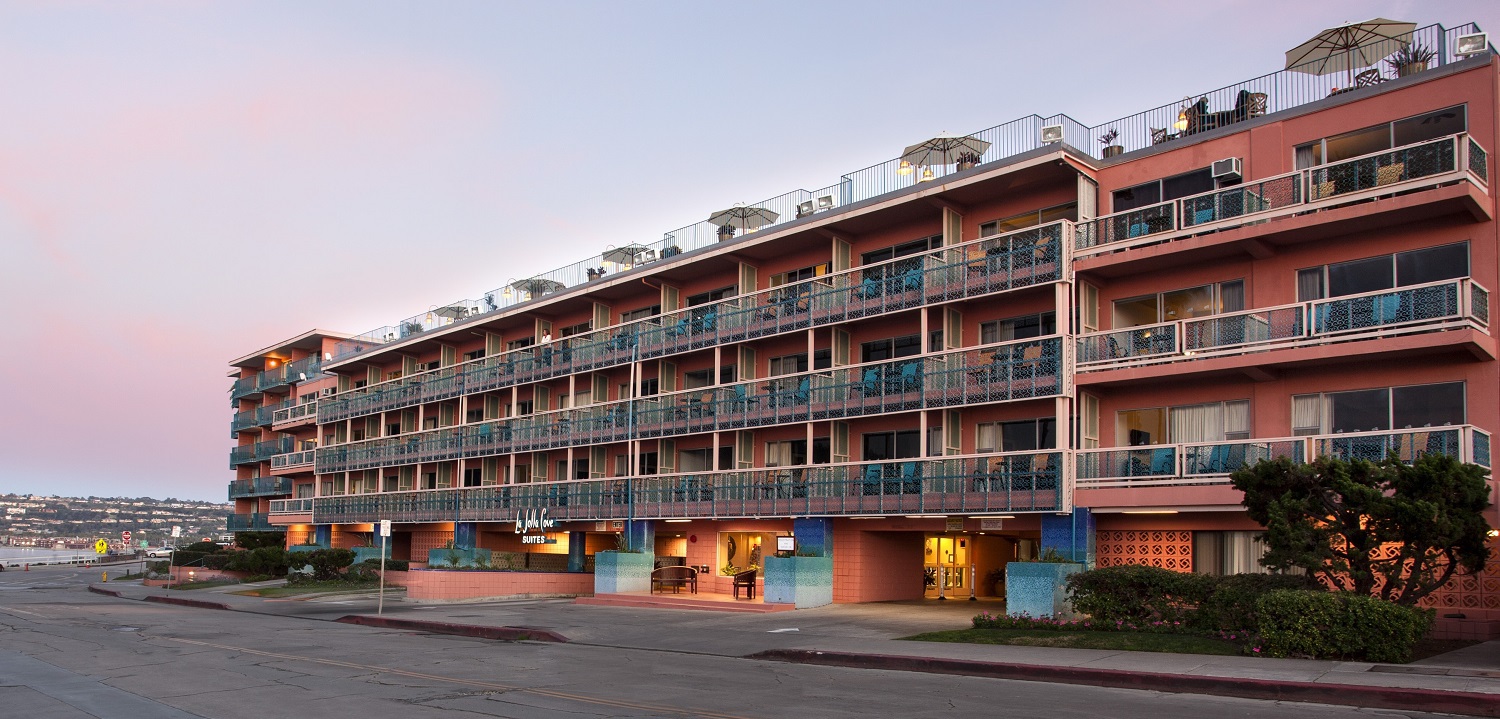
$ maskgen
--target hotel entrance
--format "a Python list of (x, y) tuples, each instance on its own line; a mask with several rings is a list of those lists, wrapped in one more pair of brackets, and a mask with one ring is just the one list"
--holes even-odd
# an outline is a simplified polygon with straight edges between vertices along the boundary
[(969, 592), (972, 536), (960, 534), (948, 535), (929, 535), (924, 538), (923, 564), (924, 597), (935, 598), (941, 596), (968, 598)]

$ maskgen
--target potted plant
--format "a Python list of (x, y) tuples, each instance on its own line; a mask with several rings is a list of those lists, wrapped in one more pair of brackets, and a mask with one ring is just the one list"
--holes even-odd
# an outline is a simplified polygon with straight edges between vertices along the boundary
[(726, 224), (719, 227), (717, 233), (718, 237), (718, 241), (723, 242), (733, 237), (736, 231), (734, 227), (731, 225)]
[(1103, 145), (1103, 158), (1109, 158), (1124, 153), (1124, 147), (1115, 143), (1119, 133), (1116, 128), (1111, 128), (1099, 138), (1099, 142)]
[(1435, 52), (1424, 45), (1407, 43), (1385, 60), (1385, 63), (1395, 70), (1398, 76), (1402, 77), (1426, 70), (1429, 62), (1435, 57)]
[(405, 321), (401, 327), (401, 337), (408, 337), (420, 333), (424, 331), (423, 325), (415, 321)]
[(961, 171), (973, 168), (979, 163), (979, 156), (971, 152), (966, 152), (959, 155), (956, 159), (956, 170)]

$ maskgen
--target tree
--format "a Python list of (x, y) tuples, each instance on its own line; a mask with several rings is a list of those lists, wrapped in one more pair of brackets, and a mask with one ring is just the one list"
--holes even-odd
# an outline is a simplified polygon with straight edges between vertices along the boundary
[(285, 548), (286, 534), (282, 532), (259, 532), (243, 531), (235, 533), (235, 542), (241, 549), (252, 550), (263, 547), (270, 547)]
[(1444, 585), (1457, 571), (1481, 572), (1487, 559), (1486, 537), (1490, 529), (1483, 515), (1488, 503), (1487, 469), (1473, 464), (1464, 464), (1447, 455), (1430, 453), (1407, 465), (1393, 455), (1378, 463), (1322, 457), (1309, 464), (1294, 464), (1288, 459), (1264, 460), (1230, 475), (1234, 486), (1245, 494), (1243, 503), (1252, 519), (1266, 528), (1267, 553), (1261, 564), (1274, 569), (1302, 568), (1331, 587), (1410, 606)]
[(301, 557), (313, 570), (313, 578), (317, 580), (335, 580), (340, 578), (343, 569), (353, 564), (355, 554), (352, 550), (344, 549), (321, 549), (306, 553)]

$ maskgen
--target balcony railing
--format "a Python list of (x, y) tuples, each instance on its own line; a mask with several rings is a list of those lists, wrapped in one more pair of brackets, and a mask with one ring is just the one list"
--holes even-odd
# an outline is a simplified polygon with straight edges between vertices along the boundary
[(257, 391), (258, 376), (253, 375), (236, 379), (232, 385), (230, 395), (232, 400), (237, 400), (256, 393)]
[(1470, 424), (1299, 437), (1125, 447), (1076, 451), (1077, 489), (1182, 485), (1221, 485), (1229, 483), (1228, 474), (1257, 461), (1286, 457), (1299, 464), (1321, 456), (1378, 461), (1394, 451), (1401, 461), (1410, 462), (1423, 454), (1438, 453), (1486, 467), (1490, 466), (1490, 434)]
[(282, 528), (270, 524), (268, 514), (262, 513), (238, 513), (228, 515), (226, 523), (226, 530), (231, 532), (240, 531), (274, 531)]
[(270, 458), (272, 469), (292, 468), (312, 465), (314, 461), (314, 450), (305, 450), (275, 455)]
[(312, 421), (316, 420), (318, 400), (297, 404), (293, 404), (291, 399), (274, 409), (271, 420), (272, 426), (303, 421)]
[(287, 514), (307, 514), (313, 512), (314, 502), (314, 498), (296, 498), (298, 499), (271, 500), (270, 505), (270, 515)]
[(783, 424), (1054, 396), (1062, 394), (1064, 373), (1061, 337), (1056, 336), (1003, 343), (906, 359), (809, 372), (543, 413), (318, 449), (317, 472), (323, 473), (519, 452)]
[(1104, 216), (1077, 225), (1074, 246), (1081, 255), (1162, 242), (1184, 236), (1222, 230), (1319, 208), (1343, 200), (1363, 200), (1369, 197), (1468, 177), (1486, 186), (1487, 153), (1470, 135), (1459, 134), (1250, 182), (1223, 190), (1218, 190)]
[(848, 270), (608, 328), (343, 393), (323, 401), (317, 420), (323, 423), (556, 377), (684, 352), (906, 310), (931, 302), (943, 302), (1004, 292), (1059, 280), (1066, 271), (1062, 250), (1070, 240), (1072, 223), (1063, 221), (980, 239), (922, 254)]
[(237, 465), (270, 460), (275, 455), (293, 451), (295, 443), (294, 438), (288, 435), (269, 440), (232, 448), (230, 462), (231, 468)]
[[(365, 521), (510, 521), (522, 510), (546, 508), (550, 517), (561, 520), (794, 516), (836, 516), (892, 514), (1051, 512), (1063, 510), (1061, 451), (1012, 453), (904, 461), (850, 463), (494, 486), (315, 498), (312, 518), (319, 523)], [(293, 512), (288, 504), (273, 504), (273, 512)]]
[(292, 491), (292, 482), (290, 478), (284, 477), (258, 477), (256, 478), (234, 480), (229, 483), (228, 494), (228, 499), (234, 499), (246, 497), (272, 495), (289, 495)]
[(1082, 335), (1077, 338), (1077, 369), (1081, 372), (1265, 351), (1271, 349), (1394, 336), (1468, 327), (1488, 332), (1488, 291), (1469, 277), (1361, 294)]

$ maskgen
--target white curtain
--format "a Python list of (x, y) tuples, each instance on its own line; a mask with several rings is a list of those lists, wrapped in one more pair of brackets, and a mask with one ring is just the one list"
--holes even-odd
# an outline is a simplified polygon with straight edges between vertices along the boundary
[(1226, 439), (1241, 439), (1250, 437), (1250, 413), (1248, 400), (1225, 402), (1224, 417), (1224, 434)]
[(1323, 433), (1322, 410), (1322, 396), (1317, 394), (1297, 395), (1292, 398), (1292, 422), (1293, 434), (1299, 436)]
[(766, 467), (773, 467), (785, 466), (791, 464), (791, 442), (768, 442), (766, 446)]
[(985, 423), (978, 425), (977, 452), (995, 452), (1001, 446), (1000, 427), (999, 423)]
[(1170, 411), (1170, 441), (1183, 443), (1223, 441), (1225, 428), (1224, 403), (1210, 403), (1208, 404), (1173, 407)]

